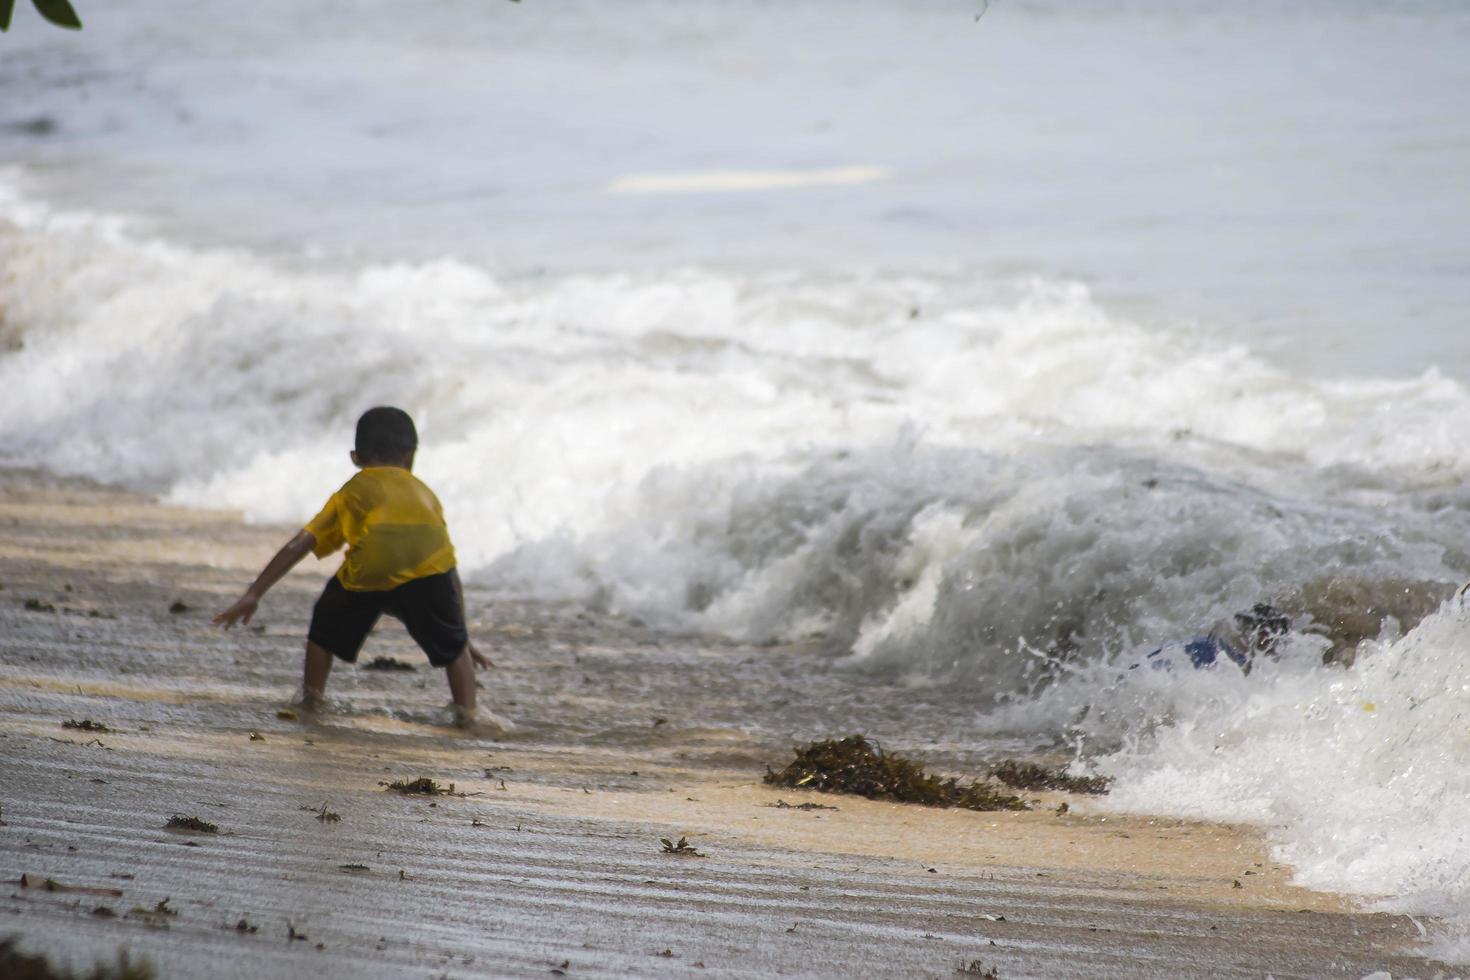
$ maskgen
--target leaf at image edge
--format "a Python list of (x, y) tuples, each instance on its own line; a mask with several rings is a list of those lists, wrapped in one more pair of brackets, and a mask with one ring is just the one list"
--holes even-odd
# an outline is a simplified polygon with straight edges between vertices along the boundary
[(33, 4), (41, 15), (52, 24), (66, 28), (79, 30), (83, 27), (80, 19), (70, 4), (67, 0), (32, 0)]

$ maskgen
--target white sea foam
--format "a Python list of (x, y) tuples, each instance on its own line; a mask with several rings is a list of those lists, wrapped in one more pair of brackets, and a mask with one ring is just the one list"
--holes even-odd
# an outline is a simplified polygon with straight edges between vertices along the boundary
[(609, 193), (725, 193), (863, 184), (887, 178), (890, 174), (886, 168), (868, 165), (849, 166), (816, 170), (742, 171), (721, 171), (701, 173), (635, 174), (618, 178), (606, 187)]
[[(864, 274), (826, 276), (708, 272), (505, 278), (463, 261), (302, 267), (229, 250), (192, 250), (131, 234), (114, 219), (51, 212), (12, 194), (0, 207), (1, 302), (12, 349), (0, 362), (8, 409), (0, 420), (0, 446), (8, 460), (169, 489), (174, 500), (240, 507), (257, 519), (300, 520), (349, 469), (345, 455), (355, 414), (376, 401), (404, 403), (425, 429), (422, 469), (449, 504), (467, 566), (515, 569), (532, 561), (515, 549), (555, 540), (588, 557), (621, 535), (641, 542), (609, 563), (586, 558), (573, 573), (613, 596), (653, 593), (660, 574), (684, 581), (741, 577), (749, 597), (778, 555), (790, 575), (832, 511), (891, 526), (893, 561), (919, 562), (934, 534), (908, 524), (945, 520), (979, 540), (1005, 524), (1102, 521), (1140, 534), (1116, 545), (1115, 559), (1158, 547), (1150, 529), (1188, 525), (1203, 550), (1252, 556), (1313, 546), (1298, 534), (1354, 543), (1364, 551), (1316, 556), (1325, 572), (1354, 561), (1405, 577), (1447, 577), (1424, 514), (1455, 522), (1468, 510), (1461, 484), (1470, 460), (1453, 422), (1470, 408), (1463, 385), (1432, 373), (1406, 381), (1318, 382), (1291, 376), (1239, 348), (1211, 349), (1192, 335), (1149, 331), (1102, 311), (1077, 284)], [(733, 597), (716, 588), (707, 624), (737, 622)], [(690, 611), (667, 587), (655, 604), (671, 615)], [(1058, 539), (1043, 564), (1086, 553)], [(786, 542), (754, 557), (743, 536)], [(935, 563), (955, 559), (951, 541), (933, 550)], [(539, 585), (564, 591), (577, 585), (536, 575)]]
[(1124, 671), (1108, 677), (1100, 670), (1051, 692), (1050, 705), (1089, 706), (1076, 728), (1078, 735), (1124, 745), (1100, 761), (1100, 770), (1118, 778), (1106, 808), (1248, 823), (1266, 828), (1277, 859), (1293, 865), (1298, 884), (1365, 896), (1374, 908), (1436, 917), (1429, 925), (1436, 954), (1464, 963), (1470, 945), (1470, 833), (1465, 830), (1465, 800), (1470, 793), (1470, 612), (1453, 600), (1406, 635), (1369, 645), (1351, 670), (1321, 667), (1307, 649), (1264, 663), (1247, 677), (1231, 666), (1203, 672)]

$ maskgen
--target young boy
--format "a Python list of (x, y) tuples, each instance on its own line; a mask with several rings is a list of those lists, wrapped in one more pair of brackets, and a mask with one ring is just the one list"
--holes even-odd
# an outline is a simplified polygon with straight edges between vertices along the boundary
[[(358, 420), (352, 461), (361, 470), (329, 499), (323, 510), (278, 552), (240, 599), (212, 620), (227, 629), (238, 621), (249, 624), (263, 595), (310, 551), (321, 559), (347, 545), (345, 559), (316, 602), (308, 634), (303, 673), (303, 705), (311, 709), (321, 704), (333, 657), (355, 663), (362, 644), (383, 612), (400, 619), (434, 666), (445, 668), (459, 725), (473, 724), (476, 711), (475, 667), (493, 666), (469, 641), (465, 621), (462, 588), (440, 503), (431, 490), (411, 474), (418, 436), (411, 418), (399, 408), (375, 407)], [(505, 730), (510, 724), (491, 715), (486, 720)]]

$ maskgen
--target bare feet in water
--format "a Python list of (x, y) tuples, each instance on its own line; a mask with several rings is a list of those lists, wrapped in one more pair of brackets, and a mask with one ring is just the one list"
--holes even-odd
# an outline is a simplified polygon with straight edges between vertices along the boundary
[(478, 709), (472, 713), (468, 713), (456, 705), (452, 705), (455, 726), (468, 732), (491, 735), (501, 735), (513, 733), (516, 729), (515, 724), (509, 719), (483, 708)]

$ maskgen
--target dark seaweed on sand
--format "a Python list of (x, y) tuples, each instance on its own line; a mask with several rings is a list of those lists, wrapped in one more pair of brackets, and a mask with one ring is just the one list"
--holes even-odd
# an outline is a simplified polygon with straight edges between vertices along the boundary
[(1064, 770), (1012, 759), (1003, 761), (991, 769), (992, 777), (1013, 788), (1023, 790), (1061, 790), (1073, 793), (1093, 795), (1107, 794), (1111, 780), (1106, 777), (1078, 777), (1067, 775)]
[(87, 974), (80, 974), (54, 967), (45, 957), (38, 955), (27, 955), (16, 949), (16, 937), (0, 940), (0, 975), (11, 980), (151, 980), (154, 976), (154, 970), (147, 960), (132, 960), (125, 950), (120, 952), (114, 965), (98, 964)]
[(447, 788), (441, 786), (433, 780), (426, 777), (421, 777), (411, 780), (400, 780), (392, 782), (380, 782), (387, 790), (406, 795), (448, 795), (454, 793), (454, 784), (450, 783)]
[(790, 809), (805, 811), (824, 810), (833, 811), (837, 811), (838, 807), (812, 802), (805, 802), (798, 804), (792, 804), (788, 803), (783, 799), (778, 799), (777, 802), (761, 804), (761, 806), (769, 808)]
[(90, 732), (103, 733), (110, 733), (112, 730), (103, 723), (95, 722), (90, 719), (85, 719), (81, 721), (69, 720), (62, 723), (63, 728)]
[(956, 778), (945, 779), (929, 774), (919, 765), (900, 756), (885, 753), (861, 735), (854, 735), (844, 739), (817, 742), (796, 751), (796, 759), (779, 772), (768, 769), (764, 781), (773, 785), (859, 795), (871, 799), (910, 802), (939, 807), (956, 807), (984, 811), (1026, 809), (1025, 801), (979, 782), (961, 786)]
[(218, 826), (194, 816), (187, 816), (176, 814), (169, 818), (166, 828), (213, 834), (218, 832)]
[(363, 670), (390, 672), (411, 672), (417, 670), (412, 664), (390, 657), (379, 656), (363, 666)]

